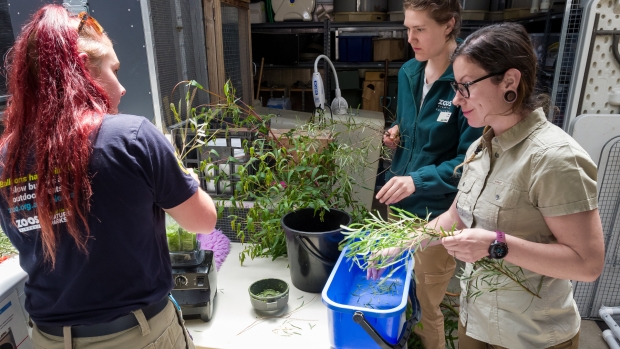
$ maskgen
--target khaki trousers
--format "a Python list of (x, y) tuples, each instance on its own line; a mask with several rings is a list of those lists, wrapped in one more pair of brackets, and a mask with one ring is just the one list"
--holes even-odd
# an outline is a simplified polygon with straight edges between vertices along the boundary
[(445, 349), (446, 342), (445, 341), (444, 318), (440, 305), (443, 299), (450, 280), (454, 274), (456, 266), (455, 260), (447, 251), (443, 245), (436, 245), (415, 252), (415, 266), (414, 268), (417, 279), (417, 283), (416, 294), (421, 306), (422, 314), (421, 322), (424, 328), (415, 327), (414, 331), (420, 338), (423, 344), (426, 349)]
[[(415, 260), (415, 264), (414, 268), (417, 281), (416, 286), (416, 295), (420, 304), (422, 315), (421, 323), (423, 328), (421, 330), (418, 326), (414, 326), (414, 333), (420, 337), (425, 349), (445, 349), (446, 344), (445, 340), (444, 317), (439, 306), (442, 302), (450, 280), (454, 274), (456, 266), (456, 262), (453, 256), (449, 255), (447, 251), (443, 245), (436, 245), (423, 250), (419, 250), (414, 253)], [(393, 215), (393, 211), (388, 206), (387, 211), (389, 217)]]
[[(459, 320), (458, 323), (458, 349), (508, 349), (501, 346), (493, 345), (471, 338), (466, 335), (466, 326), (463, 326)], [(577, 349), (579, 344), (579, 331), (575, 336), (567, 341), (551, 347), (546, 348), (548, 349)]]
[(141, 325), (120, 332), (104, 336), (92, 337), (69, 338), (50, 335), (39, 330), (36, 324), (32, 322), (32, 340), (36, 349), (118, 349), (122, 348), (141, 349), (195, 349), (194, 345), (185, 328), (181, 314), (170, 300), (167, 305), (161, 312), (150, 319), (146, 320), (141, 310), (133, 312)]

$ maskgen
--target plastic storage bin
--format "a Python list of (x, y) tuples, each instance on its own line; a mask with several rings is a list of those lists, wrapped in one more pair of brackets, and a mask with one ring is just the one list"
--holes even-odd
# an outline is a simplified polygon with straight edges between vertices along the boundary
[[(250, 155), (245, 153), (244, 142), (253, 142), (256, 138), (255, 132), (247, 129), (225, 129), (225, 124), (211, 125), (216, 127), (220, 126), (223, 129), (212, 129), (206, 130), (207, 135), (211, 135), (208, 143), (196, 149), (190, 150), (182, 162), (186, 168), (200, 168), (201, 162), (206, 160), (211, 165), (199, 174), (201, 186), (211, 197), (228, 198), (232, 196), (233, 190), (239, 179), (237, 174), (242, 166), (246, 165)], [(183, 126), (170, 129), (175, 147), (180, 150), (183, 146), (183, 136), (185, 136), (185, 145), (191, 144), (196, 132), (191, 130), (183, 130)], [(254, 173), (254, 168), (246, 168), (250, 174)], [(237, 161), (229, 161), (230, 157), (234, 157)], [(233, 120), (224, 120), (229, 122)]]
[(338, 36), (339, 61), (344, 62), (371, 62), (373, 58), (372, 55), (372, 36)]
[[(415, 282), (413, 281), (412, 258), (400, 261), (394, 267), (407, 264), (393, 273), (382, 285), (378, 285), (379, 281), (367, 280), (366, 273), (345, 257), (347, 247), (341, 254), (322, 292), (322, 300), (328, 309), (328, 320), (330, 344), (331, 348), (339, 349), (378, 348), (404, 348), (413, 326), (420, 318), (421, 314), (419, 304), (415, 296)], [(412, 300), (413, 314), (410, 319), (406, 319), (407, 300), (410, 295)], [(383, 275), (389, 275), (388, 270)]]
[(270, 108), (287, 110), (291, 110), (291, 102), (290, 98), (286, 97), (282, 97), (284, 98), (270, 98), (267, 103), (267, 107)]

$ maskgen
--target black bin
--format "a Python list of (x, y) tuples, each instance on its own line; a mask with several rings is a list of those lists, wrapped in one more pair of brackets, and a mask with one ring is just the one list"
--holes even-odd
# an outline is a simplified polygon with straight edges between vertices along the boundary
[(288, 257), (292, 283), (297, 288), (305, 292), (316, 293), (321, 292), (340, 254), (338, 244), (343, 240), (344, 236), (341, 232), (341, 225), (347, 226), (351, 224), (351, 216), (346, 212), (336, 209), (331, 209), (323, 215), (325, 220), (321, 221), (319, 213), (312, 208), (306, 208), (286, 214), (280, 221), (286, 236)]

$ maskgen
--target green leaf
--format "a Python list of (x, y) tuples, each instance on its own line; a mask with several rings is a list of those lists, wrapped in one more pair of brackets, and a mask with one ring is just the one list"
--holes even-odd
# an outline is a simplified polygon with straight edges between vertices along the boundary
[(194, 80), (190, 80), (192, 81), (189, 81), (189, 85), (195, 87), (196, 87), (202, 90), (204, 89), (199, 83)]

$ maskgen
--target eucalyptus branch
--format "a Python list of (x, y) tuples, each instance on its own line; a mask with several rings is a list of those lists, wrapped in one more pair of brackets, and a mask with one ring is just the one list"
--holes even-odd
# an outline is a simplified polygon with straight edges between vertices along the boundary
[[(348, 227), (343, 227), (345, 238), (341, 244), (341, 248), (348, 247), (347, 252), (345, 256), (351, 260), (362, 270), (370, 268), (382, 269), (392, 266), (408, 256), (416, 250), (423, 249), (431, 242), (445, 237), (454, 235), (455, 225), (448, 231), (428, 226), (428, 216), (424, 219), (406, 211), (391, 206), (394, 213), (386, 220), (377, 214), (372, 214), (362, 223), (352, 224)], [(475, 298), (485, 292), (492, 292), (500, 290), (523, 290), (535, 297), (540, 298), (539, 294), (542, 284), (542, 278), (537, 287), (533, 286), (524, 274), (523, 269), (517, 266), (512, 267), (507, 265), (501, 260), (489, 259), (485, 257), (471, 264), (473, 270), (468, 276), (464, 273), (458, 277), (462, 280), (473, 282), (473, 292), (468, 292), (466, 296)], [(503, 277), (509, 280), (499, 280)]]
[[(381, 269), (388, 267), (407, 257), (409, 253), (424, 247), (431, 242), (453, 234), (454, 229), (447, 232), (442, 229), (438, 230), (428, 227), (428, 217), (424, 219), (404, 210), (393, 207), (391, 208), (396, 214), (386, 220), (378, 214), (372, 214), (362, 223), (352, 224), (348, 227), (342, 227), (345, 238), (341, 243), (341, 247), (348, 246), (347, 256), (362, 269), (366, 269), (370, 267)], [(396, 254), (385, 254), (387, 249), (397, 249)]]

